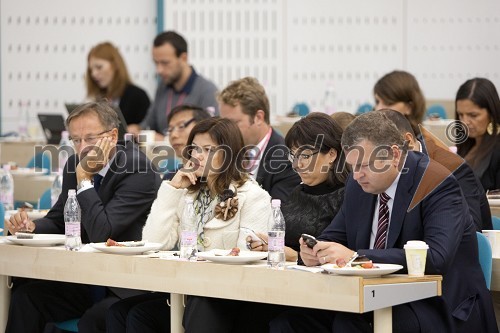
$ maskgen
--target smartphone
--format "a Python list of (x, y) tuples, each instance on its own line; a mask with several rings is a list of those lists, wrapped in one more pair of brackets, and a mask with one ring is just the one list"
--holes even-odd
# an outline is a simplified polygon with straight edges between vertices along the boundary
[(312, 249), (317, 243), (317, 241), (315, 237), (307, 234), (302, 234), (301, 236), (303, 240), (308, 247)]
[(245, 239), (249, 236), (251, 237), (252, 241), (259, 241), (263, 243), (263, 244), (267, 244), (267, 242), (263, 239), (258, 236), (252, 229), (245, 227), (240, 227), (240, 232), (244, 234), (245, 235)]

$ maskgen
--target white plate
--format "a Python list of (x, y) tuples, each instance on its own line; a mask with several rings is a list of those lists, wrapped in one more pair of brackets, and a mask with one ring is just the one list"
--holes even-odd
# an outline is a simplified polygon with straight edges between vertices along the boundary
[(500, 199), (488, 199), (488, 202), (490, 206), (500, 206)]
[(374, 277), (388, 274), (393, 273), (403, 268), (403, 266), (394, 264), (379, 264), (375, 263), (373, 264), (379, 268), (374, 268), (368, 269), (347, 267), (339, 268), (335, 266), (337, 265), (331, 264), (326, 264), (321, 266), (322, 268), (331, 273), (334, 273), (340, 275), (370, 276)]
[(197, 253), (197, 257), (207, 260), (220, 263), (233, 264), (244, 264), (254, 262), (263, 259), (267, 257), (267, 252), (245, 251), (240, 251), (239, 256), (227, 256), (231, 250), (225, 250), (215, 249), (210, 251)]
[(33, 239), (18, 239), (16, 236), (12, 235), (6, 237), (9, 241), (19, 245), (36, 246), (50, 246), (55, 245), (64, 244), (65, 240), (65, 236), (56, 234), (35, 234)]
[(47, 174), (48, 170), (49, 169), (43, 168), (18, 168), (14, 170), (10, 170), (10, 173), (13, 175), (32, 176), (36, 176), (43, 175)]
[(119, 254), (134, 255), (141, 254), (148, 251), (161, 249), (162, 245), (161, 243), (147, 243), (143, 246), (128, 247), (114, 246), (108, 246), (104, 243), (90, 243), (90, 246), (98, 250), (106, 253)]
[[(45, 217), (45, 216), (49, 211), (49, 209), (40, 210), (36, 210), (35, 208), (35, 210), (27, 212), (28, 217), (33, 220)], [(9, 210), (5, 212), (6, 217), (9, 216), (9, 217), (19, 212), (18, 210)]]

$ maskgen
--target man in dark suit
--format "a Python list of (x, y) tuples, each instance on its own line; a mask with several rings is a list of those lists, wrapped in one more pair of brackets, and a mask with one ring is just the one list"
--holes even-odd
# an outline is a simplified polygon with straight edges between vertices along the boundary
[[(388, 263), (399, 264), (405, 267), (398, 273), (407, 273), (407, 266), (403, 247), (408, 240), (423, 240), (429, 246), (425, 270), (425, 274), (439, 274), (443, 276), (443, 295), (393, 307), (393, 332), (498, 332), (493, 311), (491, 299), (478, 260), (478, 251), (475, 227), (457, 182), (447, 169), (423, 154), (411, 151), (406, 153), (403, 137), (393, 123), (382, 113), (372, 112), (360, 116), (348, 126), (342, 137), (342, 144), (346, 153), (346, 160), (354, 170), (346, 185), (345, 198), (341, 210), (320, 237), (321, 241), (310, 250), (301, 240), (301, 256), (305, 264), (309, 266), (348, 260), (356, 252), (365, 255), (376, 263)], [(302, 315), (298, 313), (284, 315), (271, 322), (271, 332), (308, 332), (309, 321), (331, 332), (372, 332), (373, 313), (359, 314), (319, 311), (304, 311)]]
[(220, 94), (218, 99), (221, 117), (227, 118), (234, 121), (238, 126), (242, 134), (245, 144), (249, 149), (247, 156), (248, 163), (247, 170), (256, 181), (275, 199), (281, 199), (284, 203), (292, 191), (300, 182), (300, 177), (293, 171), (292, 166), (288, 159), (288, 151), (283, 138), (270, 125), (270, 114), (269, 101), (264, 89), (255, 78), (247, 77), (230, 83)]
[[(69, 189), (77, 189), (77, 199), (81, 208), (81, 236), (83, 243), (96, 242), (103, 242), (110, 238), (120, 241), (135, 240), (141, 239), (142, 230), (160, 184), (162, 180), (144, 154), (131, 142), (117, 144), (119, 121), (115, 111), (105, 102), (84, 104), (73, 111), (67, 120), (67, 126), (77, 153), (69, 158), (63, 173), (63, 189), (55, 205), (44, 218), (32, 222), (24, 211), (12, 216), (7, 224), (12, 234), (25, 228), (40, 234), (53, 233), (64, 234), (64, 207)], [(116, 288), (110, 289), (69, 283), (34, 280), (16, 286), (12, 296), (6, 332), (43, 332), (46, 322), (57, 322), (80, 317), (79, 332), (105, 332), (105, 311), (113, 303), (122, 297), (131, 295), (125, 290)]]
[(409, 141), (410, 148), (428, 155), (432, 159), (439, 163), (448, 169), (456, 179), (468, 204), (470, 214), (476, 226), (476, 230), (479, 232), (493, 229), (490, 209), (484, 189), (479, 179), (474, 173), (472, 169), (463, 158), (458, 155), (453, 153), (438, 139), (422, 126), (421, 129), (421, 141), (417, 140), (416, 136), (410, 123), (402, 113), (388, 109), (384, 109), (376, 111), (385, 113), (388, 118), (393, 122), (404, 137), (405, 140)]

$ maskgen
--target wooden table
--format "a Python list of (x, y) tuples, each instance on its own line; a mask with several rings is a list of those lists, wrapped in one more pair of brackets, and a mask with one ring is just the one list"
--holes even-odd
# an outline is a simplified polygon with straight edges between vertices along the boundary
[(35, 146), (45, 144), (39, 140), (22, 140), (0, 140), (0, 165), (9, 162), (16, 162), (19, 167), (25, 167), (30, 160), (35, 156)]
[(55, 175), (39, 175), (33, 176), (21, 175), (13, 175), (14, 185), (14, 201), (23, 201), (32, 202), (36, 203), (45, 191), (51, 187), (53, 182), (55, 178)]
[(0, 244), (0, 274), (2, 309), (0, 316), (0, 329), (5, 328), (10, 294), (7, 288), (7, 276), (17, 276), (59, 281), (111, 286), (165, 292), (171, 292), (171, 332), (182, 332), (183, 295), (194, 295), (268, 303), (359, 313), (374, 311), (374, 332), (392, 332), (392, 306), (435, 296), (441, 294), (441, 276), (427, 276), (420, 278), (410, 278), (406, 275), (394, 275), (383, 278), (366, 279), (359, 277), (338, 276), (289, 270), (271, 270), (262, 265), (225, 265), (206, 262), (189, 262), (154, 259), (143, 256), (125, 256), (97, 253), (65, 251), (61, 248), (39, 248)]

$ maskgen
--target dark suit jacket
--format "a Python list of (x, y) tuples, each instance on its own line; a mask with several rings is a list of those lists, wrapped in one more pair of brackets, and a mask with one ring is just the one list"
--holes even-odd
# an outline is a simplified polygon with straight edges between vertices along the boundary
[(492, 151), (475, 167), (474, 171), (481, 181), (482, 185), (485, 190), (489, 190), (500, 189), (500, 136), (497, 136), (498, 138)]
[[(453, 173), (461, 189), (469, 207), (469, 212), (471, 215), (476, 226), (477, 231), (488, 230), (493, 229), (490, 208), (484, 189), (480, 181), (471, 168), (464, 160), (464, 163), (456, 169)], [(442, 148), (436, 146), (432, 141), (428, 140), (423, 144), (421, 139), (422, 146), (422, 151), (440, 164), (446, 165), (446, 161), (441, 160), (446, 158), (446, 153), (453, 154), (453, 153), (446, 151), (445, 153), (437, 151)]]
[(273, 128), (271, 136), (266, 148), (263, 153), (256, 178), (256, 180), (270, 195), (274, 199), (279, 199), (283, 202), (287, 201), (288, 197), (296, 186), (301, 182), (300, 178), (296, 172), (292, 169), (292, 165), (288, 159), (288, 151), (283, 138)]
[[(139, 151), (138, 147), (129, 141), (124, 147), (121, 141), (117, 146), (117, 152), (106, 175), (102, 181), (98, 193), (91, 188), (76, 195), (82, 212), (81, 236), (83, 243), (96, 242), (103, 242), (110, 238), (120, 241), (135, 240), (141, 240), (142, 230), (161, 182), (161, 177), (153, 169), (151, 163), (143, 153)], [(69, 189), (76, 189), (77, 185), (75, 170), (78, 163), (78, 157), (74, 154), (68, 160), (63, 172), (63, 186), (61, 194), (57, 202), (44, 218), (35, 221), (37, 233), (55, 233), (64, 234), (64, 207)]]
[[(410, 203), (426, 168), (435, 174), (448, 175), (449, 171), (423, 154), (409, 151), (404, 167), (408, 172), (401, 172), (391, 216), (386, 250), (369, 249), (372, 222), (377, 196), (365, 192), (351, 176), (347, 183), (344, 201), (341, 210), (319, 238), (340, 243), (367, 256), (375, 262), (400, 264), (405, 268), (398, 273), (407, 273), (407, 267), (403, 246), (409, 240), (424, 240), (429, 246), (426, 264), (426, 274), (443, 274), (442, 296), (410, 303), (413, 310), (419, 319), (422, 331), (439, 332), (498, 332), (491, 299), (478, 259), (478, 248), (475, 228), (458, 184), (453, 176), (448, 177), (440, 184), (413, 209), (408, 211)], [(405, 318), (393, 318), (398, 321)]]

